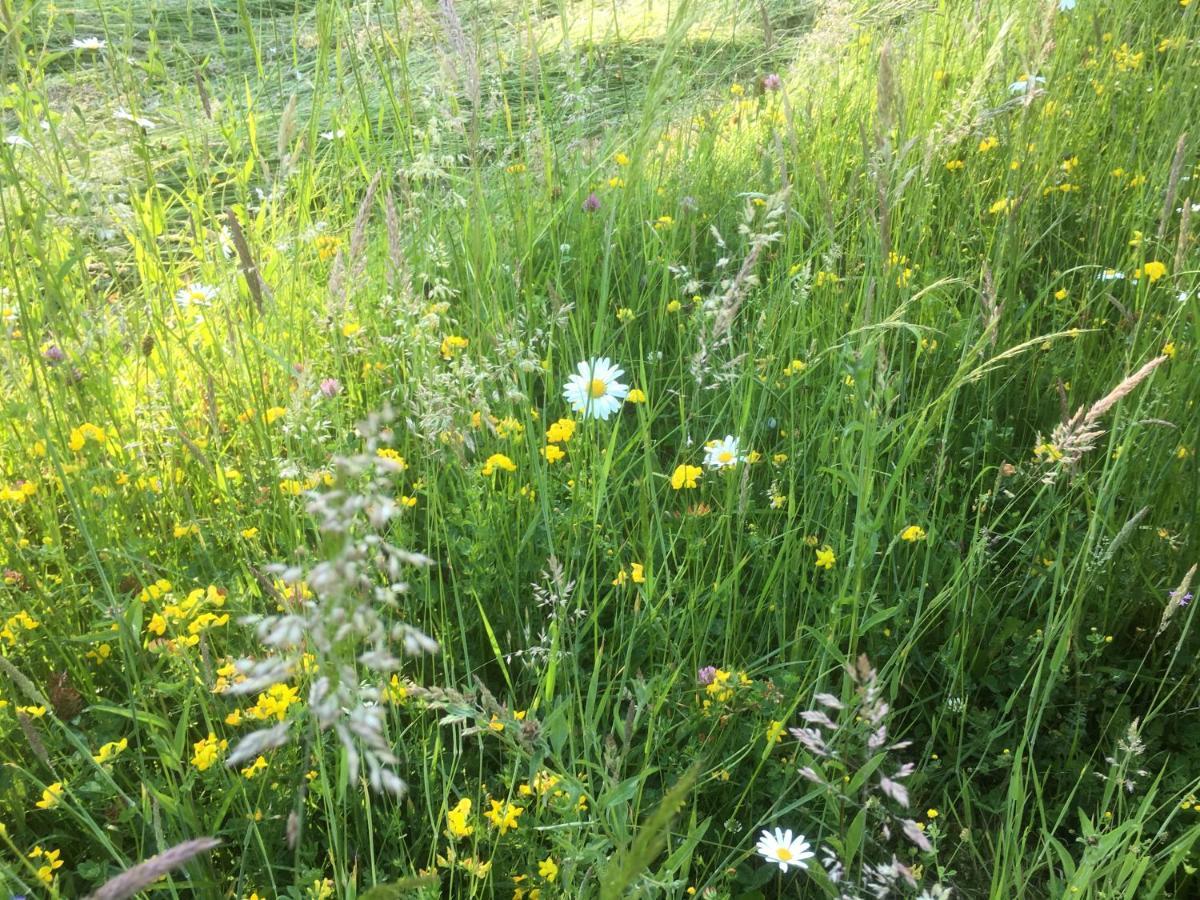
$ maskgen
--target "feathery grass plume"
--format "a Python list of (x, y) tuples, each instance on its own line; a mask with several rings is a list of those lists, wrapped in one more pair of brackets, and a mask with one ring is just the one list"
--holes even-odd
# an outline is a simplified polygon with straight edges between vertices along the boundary
[[(970, 84), (948, 108), (941, 121), (929, 130), (924, 161), (926, 171), (932, 167), (944, 148), (957, 144), (974, 130), (982, 128), (988, 118), (996, 114), (984, 109), (986, 94), (994, 73), (1005, 58), (1009, 35), (1016, 20), (1016, 14), (1012, 14), (1001, 25), (982, 63), (976, 67)], [(1023, 102), (1022, 97), (1007, 102), (1003, 107), (1014, 108)]]
[[(884, 699), (877, 672), (864, 654), (845, 670), (854, 691), (848, 703), (829, 693), (816, 693), (812, 707), (799, 713), (803, 726), (789, 729), (810, 758), (799, 770), (801, 776), (823, 789), (829, 815), (848, 827), (852, 821), (866, 821), (875, 841), (863, 843), (864, 852), (842, 859), (829, 850), (823, 862), (828, 876), (848, 893), (842, 896), (856, 896), (854, 889), (863, 890), (867, 896), (890, 896), (901, 882), (916, 888), (917, 876), (887, 848), (898, 833), (922, 852), (932, 852), (933, 844), (913, 819), (889, 806), (889, 802), (905, 811), (911, 803), (907, 780), (915, 771), (914, 763), (889, 761), (889, 755), (910, 745), (910, 741), (889, 741), (890, 706)], [(869, 861), (876, 854), (890, 854), (890, 861)], [(861, 872), (849, 871), (854, 864), (861, 863)], [(844, 833), (840, 847), (847, 847)]]
[(1187, 132), (1182, 132), (1178, 139), (1169, 173), (1168, 182), (1155, 239), (1161, 244), (1173, 211), (1181, 175), (1186, 157), (1187, 141)]
[(298, 102), (298, 94), (293, 93), (289, 99), (280, 117), (277, 134), (276, 154), (281, 160), (286, 157), (297, 123), (296, 114)]
[(1128, 541), (1135, 531), (1138, 525), (1150, 510), (1150, 506), (1144, 506), (1131, 517), (1126, 522), (1105, 548), (1097, 547), (1096, 554), (1097, 562), (1101, 564), (1111, 561), (1119, 549)]
[(182, 842), (144, 861), (109, 880), (97, 890), (88, 896), (87, 900), (125, 900), (147, 889), (165, 875), (185, 865), (198, 856), (219, 846), (222, 841), (211, 837), (203, 837)]
[(1089, 408), (1080, 407), (1073, 417), (1059, 424), (1052, 433), (1048, 443), (1043, 442), (1040, 435), (1038, 439), (1039, 448), (1049, 448), (1047, 452), (1038, 455), (1051, 467), (1043, 478), (1044, 483), (1053, 483), (1061, 471), (1073, 469), (1085, 454), (1094, 448), (1096, 442), (1105, 432), (1099, 425), (1100, 419), (1118, 402), (1129, 394), (1159, 366), (1170, 357), (1161, 355), (1149, 361), (1133, 374), (1127, 377), (1104, 397)]
[(347, 300), (349, 290), (352, 286), (358, 284), (365, 270), (367, 261), (367, 226), (370, 220), (373, 203), (381, 178), (382, 171), (376, 171), (370, 182), (358, 208), (347, 247), (339, 250), (331, 267), (328, 283), (328, 290), (335, 304)]
[(1173, 271), (1178, 272), (1184, 270), (1187, 250), (1191, 242), (1190, 235), (1190, 227), (1192, 212), (1192, 197), (1186, 197), (1182, 203), (1181, 214)]
[(194, 81), (206, 118), (212, 121), (213, 115), (213, 111), (210, 96), (203, 75), (198, 67), (194, 72)]
[[(730, 344), (733, 336), (731, 330), (743, 300), (758, 283), (758, 278), (754, 271), (762, 251), (781, 238), (780, 221), (786, 213), (790, 188), (786, 186), (781, 190), (767, 197), (762, 208), (755, 206), (752, 197), (747, 197), (738, 231), (746, 240), (748, 249), (737, 272), (731, 277), (720, 280), (702, 306), (706, 317), (698, 336), (699, 348), (692, 358), (690, 370), (698, 385), (702, 387), (709, 386), (710, 382), (723, 380), (721, 374), (714, 372), (710, 361), (715, 351)], [(718, 246), (724, 251), (726, 244), (714, 226), (711, 231)], [(729, 261), (723, 255), (715, 264), (719, 273)], [(686, 268), (678, 267), (672, 270), (678, 275), (691, 276)]]
[[(561, 562), (552, 554), (547, 560), (546, 568), (540, 573), (542, 582), (531, 584), (534, 601), (544, 613), (546, 625), (552, 627), (557, 623), (586, 617), (588, 611), (581, 607), (567, 614), (576, 585), (575, 580), (567, 580)], [(525, 636), (530, 645), (522, 650), (511, 651), (504, 656), (507, 663), (519, 657), (528, 668), (548, 660), (553, 642), (546, 629), (542, 627), (535, 644), (529, 634)]]
[(242, 273), (259, 315), (263, 313), (264, 294), (269, 296), (269, 292), (252, 254), (236, 213), (232, 208), (227, 208), (225, 215), (225, 222), (239, 259)]
[(438, 0), (438, 8), (442, 24), (451, 52), (447, 59), (449, 74), (461, 78), (461, 86), (472, 105), (472, 116), (477, 116), (481, 98), (481, 81), (477, 59), (473, 48), (467, 40), (454, 0)]
[(34, 756), (48, 769), (52, 769), (52, 764), (44, 743), (32, 718), (23, 711), (17, 711), (17, 718), (19, 726)]
[(984, 315), (984, 334), (990, 346), (994, 347), (997, 339), (1000, 321), (1004, 305), (998, 302), (991, 269), (985, 261), (983, 268), (983, 282), (980, 294), (980, 300)]
[(1185, 607), (1191, 602), (1192, 596), (1189, 592), (1189, 588), (1199, 565), (1194, 564), (1187, 572), (1177, 588), (1170, 592), (1167, 605), (1164, 609), (1155, 637), (1159, 636), (1165, 631), (1176, 612)]
[(31, 680), (18, 669), (4, 656), (0, 654), (0, 668), (34, 706), (45, 706), (49, 703), (46, 698)]
[[(309, 691), (307, 712), (319, 730), (332, 729), (346, 750), (350, 782), (356, 782), (361, 764), (365, 764), (371, 789), (400, 795), (406, 785), (392, 769), (399, 761), (385, 732), (384, 710), (389, 678), (403, 663), (395, 648), (410, 657), (439, 651), (438, 644), (420, 630), (397, 620), (400, 596), (408, 589), (401, 577), (406, 567), (430, 565), (429, 557), (393, 546), (386, 538), (390, 522), (400, 511), (392, 482), (402, 465), (376, 452), (391, 443), (390, 410), (371, 415), (357, 430), (363, 445), (360, 454), (335, 458), (333, 486), (310, 491), (306, 508), (321, 535), (324, 558), (306, 571), (276, 564), (267, 570), (295, 589), (282, 613), (244, 618), (271, 655), (261, 660), (242, 659), (237, 665), (245, 680), (230, 686), (228, 694), (251, 694), (289, 678), (299, 670), (301, 654), (309, 654), (314, 678)], [(244, 736), (225, 762), (231, 767), (288, 741), (290, 720)]]
[(384, 193), (384, 210), (388, 249), (388, 283), (391, 291), (407, 297), (412, 295), (412, 283), (403, 241), (399, 216), (396, 208), (392, 191), (389, 186)]

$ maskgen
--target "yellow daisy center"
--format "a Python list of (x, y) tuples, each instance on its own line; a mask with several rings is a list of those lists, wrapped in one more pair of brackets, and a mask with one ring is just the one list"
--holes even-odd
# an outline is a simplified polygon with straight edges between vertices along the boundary
[(777, 856), (780, 861), (789, 861), (793, 859), (793, 855), (788, 848), (782, 846), (777, 848)]
[(589, 389), (590, 398), (597, 399), (603, 397), (607, 392), (607, 385), (602, 379), (594, 379), (590, 382)]
[(734, 458), (734, 456), (731, 452), (726, 450), (721, 452), (718, 457), (719, 461), (726, 464), (732, 462)]

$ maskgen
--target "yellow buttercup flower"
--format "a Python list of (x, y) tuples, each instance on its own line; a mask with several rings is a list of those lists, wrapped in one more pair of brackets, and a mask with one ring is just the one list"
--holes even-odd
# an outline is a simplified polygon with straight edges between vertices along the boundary
[(816, 566), (827, 570), (832, 569), (836, 562), (836, 556), (832, 548), (827, 545), (816, 551)]
[(912, 524), (906, 527), (901, 531), (900, 536), (901, 539), (908, 542), (918, 542), (926, 539), (927, 535), (926, 531), (919, 525)]

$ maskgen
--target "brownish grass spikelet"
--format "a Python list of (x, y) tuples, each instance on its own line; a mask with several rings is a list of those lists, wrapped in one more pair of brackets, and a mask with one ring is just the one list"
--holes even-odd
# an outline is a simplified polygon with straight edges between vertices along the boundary
[(338, 253), (331, 268), (328, 285), (331, 296), (340, 300), (344, 290), (358, 282), (366, 268), (367, 229), (375, 196), (381, 179), (381, 172), (377, 171), (369, 183), (365, 194), (358, 208), (347, 247)]
[(144, 890), (170, 872), (183, 866), (197, 856), (218, 846), (221, 842), (217, 838), (205, 837), (182, 842), (142, 862), (111, 879), (89, 896), (88, 900), (124, 900)]
[(1098, 422), (1113, 406), (1130, 393), (1169, 357), (1161, 355), (1149, 361), (1133, 374), (1128, 376), (1106, 395), (1087, 409), (1081, 406), (1074, 416), (1056, 426), (1050, 438), (1050, 443), (1059, 453), (1053, 461), (1059, 465), (1042, 479), (1047, 483), (1052, 483), (1056, 478), (1058, 468), (1072, 469), (1085, 454), (1094, 448), (1097, 441), (1104, 433)]

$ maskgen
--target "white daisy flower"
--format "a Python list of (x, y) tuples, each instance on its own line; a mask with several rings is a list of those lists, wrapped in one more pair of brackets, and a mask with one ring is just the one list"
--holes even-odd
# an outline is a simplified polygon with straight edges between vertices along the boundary
[(1097, 281), (1105, 281), (1124, 280), (1126, 277), (1124, 273), (1113, 269), (1107, 269), (1097, 274)]
[(332, 141), (343, 138), (345, 135), (344, 129), (333, 130), (320, 132), (319, 136), (324, 140), (328, 141)]
[(721, 440), (716, 440), (708, 442), (705, 447), (705, 465), (710, 468), (718, 468), (731, 467), (745, 460), (739, 453), (739, 439), (731, 435), (727, 435)]
[(1033, 78), (1025, 77), (1014, 82), (1009, 85), (1009, 91), (1014, 94), (1027, 92), (1038, 85), (1045, 83), (1046, 79), (1040, 76), (1034, 76)]
[(174, 298), (175, 302), (184, 310), (194, 305), (199, 306), (208, 305), (218, 292), (216, 288), (208, 285), (192, 283), (178, 291)]
[(1076, 0), (1059, 0), (1058, 7), (1060, 11), (1070, 11), (1076, 8)]
[(619, 409), (629, 390), (627, 385), (622, 384), (617, 380), (625, 373), (622, 369), (614, 365), (609, 358), (602, 357), (578, 363), (577, 374), (572, 374), (563, 389), (564, 398), (575, 412), (582, 413), (584, 418), (592, 417), (606, 420)]
[(103, 50), (106, 46), (106, 41), (93, 35), (85, 38), (76, 38), (72, 40), (71, 47), (76, 50), (96, 51)]
[(768, 861), (778, 865), (781, 871), (786, 873), (790, 867), (808, 869), (806, 861), (815, 856), (803, 835), (796, 835), (793, 839), (793, 831), (776, 828), (773, 833), (764, 829), (756, 845), (757, 853)]

